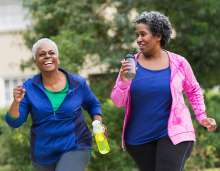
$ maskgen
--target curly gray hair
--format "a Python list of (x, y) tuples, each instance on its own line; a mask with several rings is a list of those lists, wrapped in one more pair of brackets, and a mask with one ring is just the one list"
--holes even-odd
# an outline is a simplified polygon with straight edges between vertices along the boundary
[(39, 39), (33, 46), (32, 49), (33, 56), (35, 61), (36, 57), (36, 56), (38, 49), (42, 44), (47, 43), (51, 44), (54, 48), (58, 58), (58, 50), (57, 46), (55, 42), (47, 38), (43, 38)]
[(142, 12), (140, 16), (135, 20), (135, 22), (137, 25), (141, 23), (147, 24), (148, 25), (150, 30), (154, 36), (162, 34), (162, 38), (160, 42), (162, 48), (164, 48), (166, 44), (170, 41), (170, 37), (172, 32), (172, 27), (170, 22), (168, 18), (164, 15), (160, 13), (155, 11), (148, 12), (144, 11), (146, 12)]

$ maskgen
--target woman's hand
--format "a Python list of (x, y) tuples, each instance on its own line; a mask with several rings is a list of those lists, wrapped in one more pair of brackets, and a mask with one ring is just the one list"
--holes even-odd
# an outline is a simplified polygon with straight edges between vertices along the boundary
[[(95, 114), (93, 117), (93, 121), (97, 120), (101, 123), (99, 124), (105, 128), (104, 137), (106, 140), (108, 138), (107, 129), (107, 127), (103, 124), (102, 123), (102, 118), (100, 114)], [(93, 129), (91, 133), (93, 137), (93, 134), (94, 136)]]
[(122, 64), (122, 66), (120, 70), (120, 76), (122, 81), (125, 82), (129, 81), (125, 76), (126, 73), (128, 73), (128, 70), (131, 69), (131, 63), (130, 65), (128, 61), (124, 61)]
[(217, 126), (215, 120), (216, 119), (210, 118), (205, 118), (202, 120), (202, 123), (206, 128), (207, 126), (207, 130), (211, 132), (216, 130)]
[(15, 102), (20, 103), (23, 98), (25, 94), (25, 92), (26, 90), (21, 87), (23, 86), (17, 86), (17, 87), (13, 89), (13, 93), (14, 99)]
[[(105, 130), (104, 134), (104, 138), (107, 139), (108, 139), (108, 136), (107, 127), (103, 124), (100, 125), (103, 126)], [(93, 129), (91, 133), (92, 135), (93, 136), (94, 136)]]
[[(131, 65), (128, 61), (124, 61), (122, 64), (122, 66), (120, 70), (120, 76), (122, 81), (125, 82), (129, 81), (125, 76), (126, 73), (128, 73), (128, 70), (131, 69)], [(136, 71), (138, 69), (136, 66)]]
[(104, 124), (100, 124), (105, 128), (104, 137), (106, 139), (108, 139), (108, 135), (107, 128)]
[(19, 111), (19, 105), (21, 101), (24, 97), (25, 93), (26, 90), (22, 88), (22, 86), (20, 85), (13, 89), (13, 93), (14, 101), (13, 101), (11, 106), (8, 111), (11, 116), (15, 118), (19, 117), (20, 116)]

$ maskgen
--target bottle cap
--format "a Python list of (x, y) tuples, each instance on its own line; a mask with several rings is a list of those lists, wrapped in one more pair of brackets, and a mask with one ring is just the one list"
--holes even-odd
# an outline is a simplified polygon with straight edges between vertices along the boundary
[(96, 120), (92, 122), (93, 127), (96, 127), (100, 125), (100, 121)]
[(93, 128), (93, 132), (96, 134), (104, 132), (104, 127), (99, 124), (101, 123), (97, 120), (96, 120), (92, 122)]
[(132, 52), (130, 52), (130, 53), (126, 55), (125, 59), (130, 58), (136, 59), (135, 58)]

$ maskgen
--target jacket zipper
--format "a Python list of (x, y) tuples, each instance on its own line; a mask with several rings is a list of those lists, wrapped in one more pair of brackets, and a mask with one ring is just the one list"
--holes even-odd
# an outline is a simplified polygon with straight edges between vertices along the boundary
[[(182, 60), (178, 67), (175, 73), (171, 79), (170, 84), (171, 94), (172, 98), (171, 111), (170, 113), (171, 114), (173, 106), (173, 96), (171, 84), (174, 76), (175, 76), (183, 62)], [(169, 137), (170, 137), (169, 132), (169, 128), (168, 126), (167, 132)], [(170, 117), (171, 115), (170, 114), (168, 120), (168, 124), (167, 127), (169, 124)], [(174, 110), (173, 112), (175, 112)]]

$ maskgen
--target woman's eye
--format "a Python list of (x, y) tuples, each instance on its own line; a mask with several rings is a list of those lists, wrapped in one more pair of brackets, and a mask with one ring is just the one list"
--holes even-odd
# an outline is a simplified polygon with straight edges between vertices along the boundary
[(53, 55), (56, 53), (52, 52), (49, 54)]
[(142, 33), (143, 34), (141, 34), (143, 38), (146, 34)]
[(44, 56), (44, 54), (40, 54), (39, 56)]

